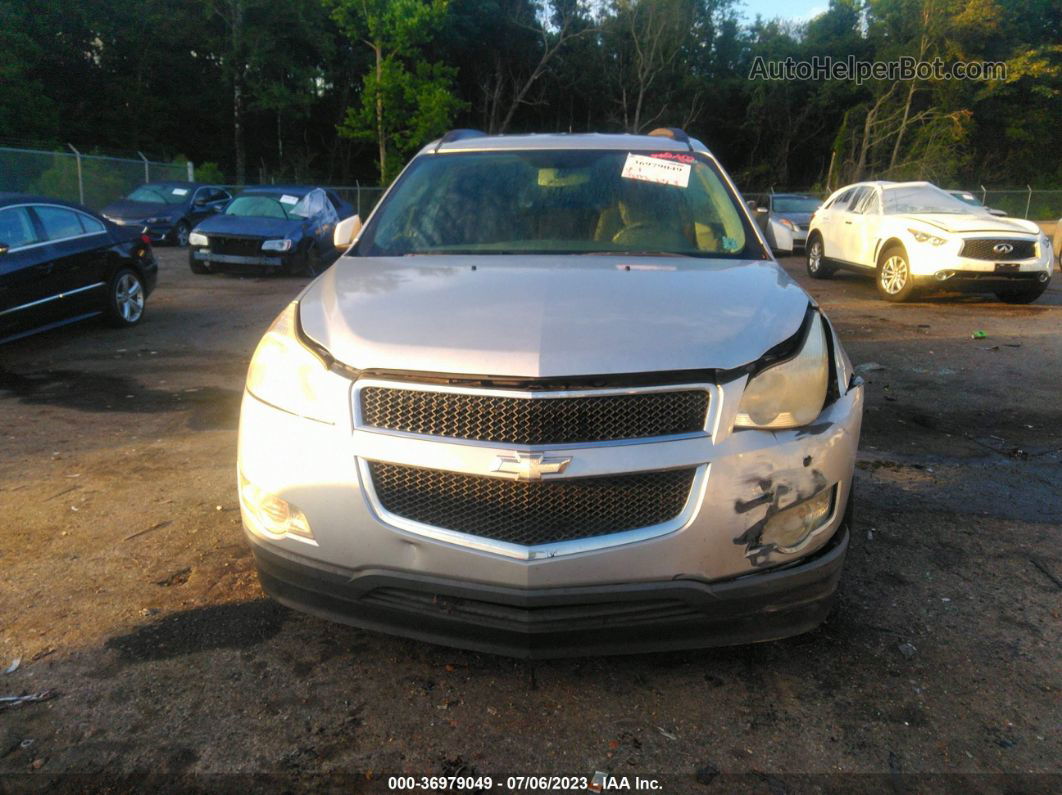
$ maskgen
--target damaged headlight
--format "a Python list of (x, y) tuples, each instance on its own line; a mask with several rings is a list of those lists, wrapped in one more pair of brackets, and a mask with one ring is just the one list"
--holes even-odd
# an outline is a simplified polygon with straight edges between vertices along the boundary
[(331, 424), (329, 406), (334, 404), (331, 378), (336, 378), (329, 371), (322, 359), (300, 341), (298, 333), (298, 303), (292, 302), (278, 316), (258, 344), (249, 367), (246, 385), (248, 391), (259, 400), (292, 414)]
[(751, 378), (745, 387), (734, 427), (770, 429), (784, 429), (807, 425), (819, 415), (825, 402), (829, 367), (826, 338), (821, 316), (816, 313), (812, 318), (811, 326), (800, 350), (793, 358), (768, 368)]

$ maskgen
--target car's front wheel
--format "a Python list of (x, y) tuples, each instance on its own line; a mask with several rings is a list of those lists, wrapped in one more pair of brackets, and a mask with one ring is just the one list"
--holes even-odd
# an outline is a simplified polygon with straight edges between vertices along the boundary
[(886, 300), (893, 302), (904, 302), (911, 298), (915, 290), (914, 278), (911, 272), (906, 252), (900, 246), (893, 246), (886, 250), (883, 254), (876, 273), (876, 284), (879, 295)]
[(187, 247), (189, 243), (190, 227), (188, 223), (182, 220), (175, 227), (173, 235), (173, 240), (176, 246), (181, 247)]
[(834, 267), (828, 263), (825, 257), (823, 245), (821, 237), (816, 235), (808, 241), (806, 248), (806, 268), (807, 272), (812, 278), (821, 279), (826, 279), (831, 277), (835, 271)]
[(1005, 303), (1014, 304), (1026, 304), (1031, 303), (1038, 299), (1047, 289), (1048, 283), (1047, 281), (1040, 283), (1015, 289), (1003, 290), (996, 291), (996, 295), (999, 300)]
[(108, 300), (105, 315), (110, 324), (119, 327), (135, 326), (142, 319), (146, 301), (146, 293), (140, 276), (132, 269), (122, 268), (114, 276), (108, 286)]

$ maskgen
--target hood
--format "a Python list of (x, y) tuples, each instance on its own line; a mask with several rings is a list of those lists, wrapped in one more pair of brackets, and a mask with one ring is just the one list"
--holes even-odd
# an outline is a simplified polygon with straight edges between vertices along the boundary
[(124, 199), (107, 204), (101, 211), (102, 215), (127, 221), (135, 221), (155, 217), (164, 217), (180, 215), (183, 209), (182, 205), (136, 202)]
[(207, 234), (222, 234), (260, 238), (278, 238), (289, 237), (294, 239), (300, 235), (304, 222), (300, 220), (288, 220), (277, 218), (218, 214), (205, 219), (196, 226), (196, 231)]
[(971, 214), (925, 213), (896, 216), (912, 221), (924, 223), (947, 232), (958, 233), (969, 233), (1036, 234), (1040, 230), (1035, 223), (1021, 219), (990, 216), (987, 212), (983, 215)]
[(300, 301), (302, 329), (340, 361), (357, 369), (383, 369), (531, 378), (737, 367), (751, 362), (800, 328), (810, 297), (773, 262), (600, 256), (544, 256), (502, 257), (419, 256), (400, 258), (343, 258), (307, 288)]

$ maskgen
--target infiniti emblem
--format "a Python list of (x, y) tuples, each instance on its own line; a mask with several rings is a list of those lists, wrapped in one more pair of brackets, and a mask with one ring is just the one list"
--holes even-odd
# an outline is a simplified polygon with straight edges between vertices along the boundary
[(1013, 245), (1006, 243), (999, 243), (993, 246), (993, 251), (998, 254), (1010, 254), (1013, 250)]
[(540, 480), (543, 475), (563, 472), (572, 459), (568, 457), (549, 457), (539, 453), (522, 453), (518, 452), (510, 456), (499, 456), (494, 459), (490, 471), (512, 474), (516, 475), (516, 480)]

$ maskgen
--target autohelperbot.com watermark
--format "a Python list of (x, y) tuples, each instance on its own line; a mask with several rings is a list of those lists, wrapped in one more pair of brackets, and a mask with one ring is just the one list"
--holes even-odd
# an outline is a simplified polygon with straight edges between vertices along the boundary
[(831, 80), (854, 81), (858, 84), (871, 80), (903, 81), (920, 80), (973, 80), (986, 81), (1006, 79), (1006, 63), (989, 61), (947, 62), (938, 57), (931, 60), (922, 60), (909, 56), (904, 56), (892, 61), (874, 61), (858, 60), (852, 55), (845, 58), (834, 58), (830, 56), (816, 56), (802, 61), (789, 57), (778, 60), (768, 60), (759, 55), (753, 61), (749, 75), (749, 80)]

